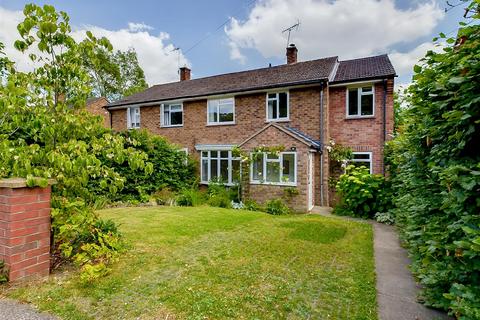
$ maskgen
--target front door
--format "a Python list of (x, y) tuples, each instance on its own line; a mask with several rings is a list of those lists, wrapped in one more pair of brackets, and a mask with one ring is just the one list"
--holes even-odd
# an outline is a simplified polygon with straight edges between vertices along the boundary
[(308, 181), (307, 180), (308, 196), (308, 210), (312, 209), (314, 205), (314, 198), (313, 185), (314, 187), (313, 180), (313, 153), (309, 152), (308, 155), (308, 173), (307, 177)]

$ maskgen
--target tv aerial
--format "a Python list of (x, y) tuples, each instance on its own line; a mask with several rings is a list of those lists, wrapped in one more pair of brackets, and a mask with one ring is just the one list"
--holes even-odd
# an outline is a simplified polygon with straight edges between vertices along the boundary
[(282, 34), (288, 32), (287, 41), (287, 48), (290, 43), (290, 39), (291, 33), (293, 30), (298, 31), (298, 29), (300, 25), (300, 22), (297, 18), (297, 23), (287, 28), (282, 31)]

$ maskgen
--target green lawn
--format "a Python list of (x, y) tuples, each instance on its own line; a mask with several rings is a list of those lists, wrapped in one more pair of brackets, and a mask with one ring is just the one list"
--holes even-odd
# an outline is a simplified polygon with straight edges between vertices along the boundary
[(130, 248), (113, 267), (113, 273), (90, 286), (81, 285), (75, 272), (58, 272), (47, 281), (4, 290), (4, 295), (37, 305), (40, 309), (54, 313), (65, 319), (226, 319), (377, 319), (374, 265), (373, 258), (372, 230), (370, 225), (356, 222), (310, 215), (274, 216), (261, 213), (206, 207), (186, 208), (176, 207), (110, 209), (101, 211), (102, 216), (118, 222)]

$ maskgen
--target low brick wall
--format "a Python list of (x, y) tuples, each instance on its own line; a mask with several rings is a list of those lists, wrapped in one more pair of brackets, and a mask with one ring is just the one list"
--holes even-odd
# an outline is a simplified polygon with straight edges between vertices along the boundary
[(44, 276), (49, 274), (50, 264), (50, 227), (51, 229), (50, 207), (51, 187), (41, 188), (37, 187), (33, 188), (27, 188), (25, 179), (5, 179), (0, 181), (0, 260), (3, 260), (9, 270), (9, 280), (13, 281), (35, 276)]

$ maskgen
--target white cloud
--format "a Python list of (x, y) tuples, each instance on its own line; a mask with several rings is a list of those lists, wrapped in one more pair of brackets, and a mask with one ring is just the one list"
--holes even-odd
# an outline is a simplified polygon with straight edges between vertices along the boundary
[[(115, 30), (110, 30), (96, 26), (83, 26), (79, 28), (74, 28), (73, 37), (78, 41), (82, 40), (85, 36), (85, 32), (89, 30), (97, 37), (105, 36), (109, 39), (115, 50), (127, 50), (132, 47), (136, 50), (139, 62), (145, 72), (146, 80), (150, 85), (174, 81), (178, 80), (178, 74), (177, 69), (179, 60), (181, 66), (190, 64), (181, 52), (179, 58), (178, 51), (172, 51), (175, 47), (169, 40), (169, 34), (164, 32), (159, 32), (156, 36), (149, 33), (153, 28), (143, 23), (132, 23), (131, 21), (125, 29)], [(6, 45), (5, 52), (11, 60), (15, 61), (18, 69), (23, 71), (32, 70), (33, 65), (28, 56), (14, 49), (13, 44), (20, 37), (16, 28), (17, 24), (23, 20), (23, 13), (20, 11), (10, 11), (0, 6), (0, 41)]]
[(444, 45), (440, 43), (440, 45), (429, 42), (425, 42), (417, 46), (412, 50), (408, 52), (400, 53), (402, 52), (393, 51), (389, 54), (389, 58), (390, 58), (398, 74), (410, 74), (413, 70), (413, 66), (418, 63), (420, 59), (424, 57), (427, 51), (432, 50), (436, 52), (441, 51)]
[(444, 16), (444, 11), (433, 2), (420, 3), (415, 8), (405, 9), (399, 9), (392, 0), (339, 0), (335, 1), (319, 0), (265, 0), (257, 3), (245, 21), (239, 21), (233, 18), (231, 22), (225, 30), (230, 42), (231, 58), (246, 61), (240, 49), (255, 48), (265, 57), (280, 57), (284, 55), (286, 44), (286, 35), (280, 31), (299, 20), (301, 24), (298, 31), (292, 31), (291, 42), (295, 43), (299, 49), (299, 59), (304, 60), (328, 56), (337, 55), (344, 59), (388, 52), (390, 47), (395, 44), (409, 42), (431, 33), (437, 24)]

